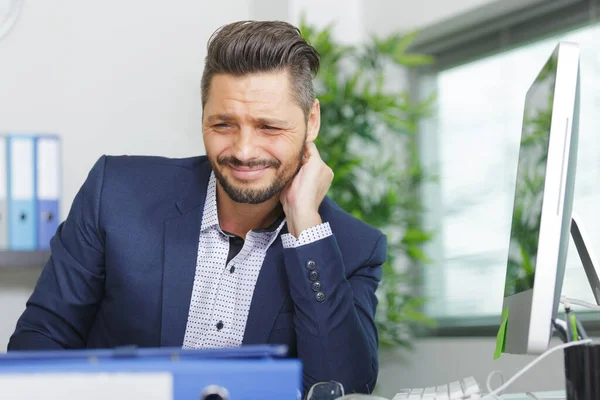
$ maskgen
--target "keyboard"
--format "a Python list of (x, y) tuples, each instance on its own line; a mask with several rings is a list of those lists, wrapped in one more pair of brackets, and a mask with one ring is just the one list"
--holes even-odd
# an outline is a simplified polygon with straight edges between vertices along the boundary
[(445, 384), (424, 388), (401, 389), (391, 400), (480, 400), (482, 396), (478, 382), (471, 376)]

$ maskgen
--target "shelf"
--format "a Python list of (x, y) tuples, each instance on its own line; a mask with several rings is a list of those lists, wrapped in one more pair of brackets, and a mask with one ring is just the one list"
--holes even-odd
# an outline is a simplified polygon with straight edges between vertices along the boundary
[(42, 268), (47, 262), (50, 256), (50, 251), (0, 251), (0, 270), (9, 270), (28, 268)]

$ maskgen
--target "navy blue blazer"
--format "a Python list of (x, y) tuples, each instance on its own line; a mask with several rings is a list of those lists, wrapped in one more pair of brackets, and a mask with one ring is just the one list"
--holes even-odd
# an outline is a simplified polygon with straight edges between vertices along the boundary
[[(211, 167), (205, 156), (183, 159), (135, 156), (103, 157), (98, 160), (75, 198), (68, 216), (51, 240), (51, 256), (44, 268), (8, 345), (8, 350), (103, 348), (135, 344), (141, 347), (182, 346), (195, 274), (198, 243), (202, 214)], [(382, 276), (381, 264), (386, 260), (387, 238), (380, 232), (346, 213), (327, 197), (319, 209), (323, 221), (329, 221), (334, 236), (294, 249), (283, 249), (280, 236), (269, 249), (257, 281), (242, 344), (286, 344), (291, 355), (302, 360), (304, 390), (317, 381), (334, 380), (341, 382), (348, 392), (371, 392), (376, 382), (378, 370), (378, 341), (374, 319), (377, 303), (375, 291)], [(315, 262), (326, 300), (317, 301), (307, 265), (310, 260)]]

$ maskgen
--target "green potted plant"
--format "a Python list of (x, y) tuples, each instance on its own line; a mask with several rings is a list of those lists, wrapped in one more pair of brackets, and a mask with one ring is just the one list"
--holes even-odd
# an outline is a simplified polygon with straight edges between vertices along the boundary
[(380, 347), (410, 347), (412, 334), (416, 328), (433, 325), (433, 321), (422, 313), (423, 298), (417, 295), (414, 289), (419, 285), (419, 268), (429, 260), (422, 248), (433, 236), (423, 228), (422, 217), (421, 185), (430, 178), (423, 169), (417, 146), (417, 126), (420, 120), (428, 116), (434, 99), (416, 103), (406, 90), (397, 91), (389, 89), (389, 69), (410, 68), (432, 63), (433, 59), (426, 55), (407, 53), (416, 33), (404, 35), (395, 34), (382, 39), (374, 37), (364, 44), (350, 46), (337, 43), (332, 36), (333, 24), (319, 30), (302, 20), (299, 26), (303, 35), (318, 51), (321, 57), (321, 68), (315, 84), (322, 111), (321, 131), (316, 143), (323, 159), (334, 170), (335, 175), (329, 196), (348, 212), (385, 232), (388, 238), (388, 261), (383, 267), (383, 278), (378, 292), (379, 304), (376, 316)]

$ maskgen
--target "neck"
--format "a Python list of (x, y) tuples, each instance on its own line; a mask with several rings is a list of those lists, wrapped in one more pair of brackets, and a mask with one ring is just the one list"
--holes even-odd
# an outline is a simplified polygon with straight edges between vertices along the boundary
[(253, 204), (239, 203), (235, 202), (226, 194), (221, 185), (217, 183), (217, 206), (219, 221), (222, 230), (236, 235), (245, 239), (248, 232), (253, 229), (258, 229), (267, 227), (276, 220), (282, 211), (281, 205), (277, 196), (272, 199), (260, 204)]

